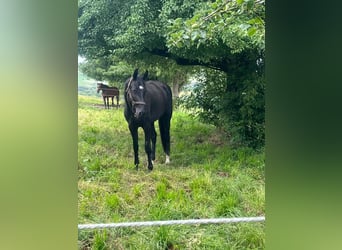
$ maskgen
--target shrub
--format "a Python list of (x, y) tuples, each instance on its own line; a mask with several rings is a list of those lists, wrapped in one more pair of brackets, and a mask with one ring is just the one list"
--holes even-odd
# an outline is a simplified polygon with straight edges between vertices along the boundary
[(200, 75), (197, 83), (188, 86), (184, 89), (186, 94), (180, 96), (179, 105), (191, 110), (192, 115), (199, 117), (201, 121), (213, 124), (218, 127), (223, 128), (231, 142), (236, 145), (244, 145), (256, 148), (264, 145), (265, 129), (265, 110), (264, 89), (265, 85), (263, 75), (257, 72), (240, 76), (226, 75), (225, 73), (213, 70), (206, 69), (201, 71)]

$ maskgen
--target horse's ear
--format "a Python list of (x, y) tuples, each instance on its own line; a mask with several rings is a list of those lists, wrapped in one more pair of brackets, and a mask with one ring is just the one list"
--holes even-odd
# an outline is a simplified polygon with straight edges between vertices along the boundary
[(145, 80), (145, 82), (148, 78), (148, 71), (146, 70), (143, 76), (143, 80)]
[(136, 69), (135, 70), (133, 74), (133, 80), (136, 80), (138, 75), (138, 68)]

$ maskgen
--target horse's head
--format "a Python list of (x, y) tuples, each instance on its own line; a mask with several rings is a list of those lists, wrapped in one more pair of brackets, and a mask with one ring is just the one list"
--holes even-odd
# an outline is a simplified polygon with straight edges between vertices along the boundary
[(138, 76), (138, 69), (136, 69), (133, 74), (131, 78), (128, 81), (126, 89), (127, 96), (127, 100), (132, 108), (132, 111), (135, 117), (138, 118), (142, 117), (144, 115), (145, 111), (146, 104), (145, 99), (145, 82), (147, 79), (148, 75), (148, 71), (147, 70), (143, 76)]
[(98, 94), (101, 89), (102, 83), (97, 83), (97, 92)]

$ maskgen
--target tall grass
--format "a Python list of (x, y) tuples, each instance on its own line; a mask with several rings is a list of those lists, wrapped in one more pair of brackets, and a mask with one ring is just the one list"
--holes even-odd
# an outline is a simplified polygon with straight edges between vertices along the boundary
[[(78, 188), (79, 192), (78, 205), (79, 223), (98, 223), (178, 219), (226, 217), (251, 216), (265, 215), (264, 160), (264, 151), (255, 152), (247, 148), (233, 149), (226, 143), (225, 138), (215, 127), (198, 122), (180, 110), (175, 110), (171, 122), (171, 164), (163, 165), (165, 158), (158, 135), (155, 166), (152, 172), (147, 171), (147, 162), (144, 150), (143, 131), (139, 128), (139, 145), (140, 167), (138, 171), (134, 169), (132, 141), (123, 114), (122, 108), (106, 110), (101, 105), (103, 101), (99, 98), (84, 97), (79, 96), (79, 118), (78, 169), (79, 175)], [(79, 249), (263, 249), (265, 244), (264, 223), (248, 223), (213, 225), (170, 226), (137, 228), (126, 228), (88, 231), (79, 231)]]

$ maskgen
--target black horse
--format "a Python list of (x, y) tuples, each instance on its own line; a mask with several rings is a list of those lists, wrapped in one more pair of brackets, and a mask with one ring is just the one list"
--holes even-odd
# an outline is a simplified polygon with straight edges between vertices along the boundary
[(172, 93), (169, 86), (161, 82), (157, 81), (147, 80), (148, 74), (147, 70), (143, 76), (144, 77), (138, 76), (138, 68), (134, 72), (132, 77), (125, 82), (125, 91), (124, 95), (125, 101), (125, 107), (124, 114), (130, 130), (133, 141), (134, 157), (134, 163), (137, 169), (139, 164), (138, 149), (138, 128), (142, 127), (145, 134), (145, 150), (148, 160), (148, 169), (153, 170), (153, 160), (155, 160), (156, 131), (153, 123), (158, 119), (162, 144), (166, 157), (166, 164), (170, 162), (170, 120), (172, 116)]
[(114, 100), (113, 102), (114, 97), (116, 97), (117, 103), (116, 107), (118, 108), (119, 106), (119, 89), (116, 87), (111, 87), (107, 85), (101, 83), (97, 83), (97, 92), (98, 94), (101, 89), (105, 108), (108, 108), (109, 110), (109, 99), (110, 97), (112, 101), (112, 105), (114, 108)]

